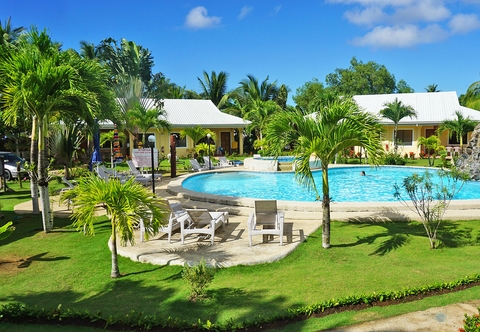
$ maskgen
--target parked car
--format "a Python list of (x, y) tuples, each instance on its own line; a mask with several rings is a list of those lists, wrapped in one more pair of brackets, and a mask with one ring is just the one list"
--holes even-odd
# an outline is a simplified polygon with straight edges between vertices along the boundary
[[(5, 178), (7, 181), (11, 180), (20, 176), (24, 176), (28, 173), (23, 169), (23, 164), (26, 161), (15, 154), (11, 152), (6, 152), (0, 151), (0, 157), (4, 158), (4, 173)], [(18, 161), (20, 164), (20, 173), (18, 170), (17, 165)]]

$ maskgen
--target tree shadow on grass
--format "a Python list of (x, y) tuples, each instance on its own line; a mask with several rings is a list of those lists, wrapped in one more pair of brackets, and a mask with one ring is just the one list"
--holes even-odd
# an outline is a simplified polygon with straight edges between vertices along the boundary
[[(374, 255), (383, 256), (408, 244), (411, 236), (423, 237), (427, 237), (425, 229), (421, 222), (413, 222), (405, 215), (392, 209), (386, 209), (370, 217), (350, 218), (343, 226), (350, 224), (356, 224), (363, 228), (368, 227), (383, 227), (383, 231), (377, 232), (367, 236), (362, 237), (358, 237), (356, 242), (346, 244), (336, 245), (338, 247), (351, 247), (364, 244), (373, 245), (379, 238), (384, 240), (368, 255)], [(472, 228), (461, 227), (458, 223), (443, 221), (437, 233), (437, 239), (441, 241), (443, 247), (455, 248), (479, 242), (478, 235), (474, 240), (472, 237)]]

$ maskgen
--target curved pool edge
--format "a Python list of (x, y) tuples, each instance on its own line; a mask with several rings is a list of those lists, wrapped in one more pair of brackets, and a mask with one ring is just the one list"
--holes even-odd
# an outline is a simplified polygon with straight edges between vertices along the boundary
[[(235, 171), (256, 172), (249, 170), (241, 169), (235, 168), (220, 169), (198, 173), (187, 174), (171, 180), (167, 187), (167, 192), (177, 197), (190, 200), (215, 204), (253, 208), (255, 199), (253, 198), (242, 198), (230, 196), (207, 194), (186, 189), (182, 187), (182, 182), (190, 177), (210, 172), (230, 172)], [(359, 212), (389, 214), (398, 214), (400, 219), (411, 212), (411, 209), (400, 202), (331, 202), (331, 212), (350, 213), (354, 218), (354, 214)], [(480, 219), (480, 200), (452, 200), (446, 212), (444, 219), (458, 220), (463, 219)], [(287, 211), (314, 212), (322, 212), (321, 201), (315, 202), (306, 202), (288, 201), (278, 200), (278, 208)], [(363, 167), (371, 165), (331, 165), (334, 167)]]

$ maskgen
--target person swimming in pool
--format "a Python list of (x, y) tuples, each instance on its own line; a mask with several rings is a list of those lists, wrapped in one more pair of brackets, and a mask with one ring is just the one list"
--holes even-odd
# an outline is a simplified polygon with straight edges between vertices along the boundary
[(360, 173), (361, 176), (366, 176), (365, 170), (364, 172), (363, 169)]

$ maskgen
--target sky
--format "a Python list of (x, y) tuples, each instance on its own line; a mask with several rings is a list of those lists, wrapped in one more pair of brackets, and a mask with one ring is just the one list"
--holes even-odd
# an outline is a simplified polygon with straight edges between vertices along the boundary
[(228, 72), (228, 90), (239, 87), (239, 82), (252, 75), (260, 82), (267, 78), (270, 83), (285, 84), (290, 90), (288, 103), (294, 105), (292, 98), (298, 88), (314, 78), (325, 84), (325, 77), (339, 68), (349, 68), (352, 56), (365, 63), (372, 61), (384, 66), (397, 80), (403, 79), (417, 92), (424, 92), (427, 85), (436, 84), (441, 91), (456, 91), (458, 96), (465, 93), (470, 84), (480, 80), (480, 0), (280, 0), (276, 1), (220, 0), (140, 0), (134, 1), (114, 0), (0, 0), (0, 19), (2, 23), (10, 17), (12, 27), (36, 27), (40, 30), (46, 29), (54, 41), (62, 43), (64, 49), (69, 48), (79, 49), (81, 40), (96, 44), (109, 37), (119, 40), (124, 37), (151, 51), (155, 62), (153, 73), (161, 72), (173, 83), (197, 92), (201, 91), (198, 78), (203, 79), (203, 72)]

